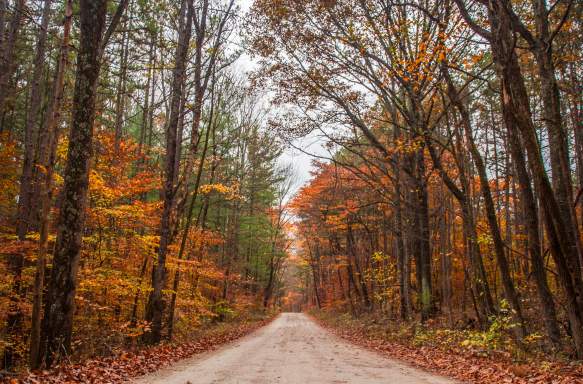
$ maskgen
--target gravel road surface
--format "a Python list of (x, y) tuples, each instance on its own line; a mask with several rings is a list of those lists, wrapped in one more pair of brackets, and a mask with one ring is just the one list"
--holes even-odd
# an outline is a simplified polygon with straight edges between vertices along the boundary
[(353, 384), (376, 383), (399, 384), (454, 384), (454, 381), (427, 373), (397, 361), (389, 359), (340, 339), (318, 325), (306, 315), (297, 313), (284, 313), (269, 325), (235, 342), (216, 350), (178, 363), (168, 368), (138, 379), (133, 383), (144, 384), (236, 384), (292, 384), (347, 383)]

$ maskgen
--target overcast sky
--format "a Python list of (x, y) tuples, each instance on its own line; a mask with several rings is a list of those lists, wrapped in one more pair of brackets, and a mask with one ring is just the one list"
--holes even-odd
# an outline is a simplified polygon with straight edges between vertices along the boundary
[[(282, 166), (290, 164), (292, 165), (297, 181), (294, 189), (294, 193), (311, 178), (311, 174), (313, 157), (304, 152), (324, 155), (325, 151), (322, 147), (323, 139), (319, 138), (315, 133), (304, 138), (294, 142), (293, 146), (303, 149), (301, 151), (290, 146), (285, 151), (280, 160)], [(250, 71), (254, 69), (254, 63), (249, 55), (243, 54), (241, 58), (235, 63), (235, 69), (239, 69), (242, 71)], [(241, 7), (242, 13), (246, 13), (250, 8), (254, 0), (236, 0)]]

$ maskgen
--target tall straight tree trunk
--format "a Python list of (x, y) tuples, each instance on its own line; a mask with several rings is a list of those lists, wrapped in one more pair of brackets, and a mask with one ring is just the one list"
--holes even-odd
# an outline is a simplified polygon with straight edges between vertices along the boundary
[(41, 343), (41, 320), (46, 258), (48, 251), (48, 236), (50, 207), (52, 198), (52, 182), (58, 139), (58, 123), (64, 90), (64, 75), (68, 62), (70, 32), (72, 23), (72, 0), (67, 0), (65, 4), (65, 13), (63, 33), (52, 92), (44, 122), (39, 138), (39, 163), (44, 166), (45, 172), (39, 182), (39, 191), (38, 195), (40, 200), (39, 218), (40, 234), (39, 247), (33, 292), (33, 307), (32, 312), (29, 363), (32, 370), (40, 368), (42, 358), (40, 349)]
[(541, 96), (543, 107), (543, 120), (547, 129), (549, 140), (549, 144), (552, 149), (550, 153), (553, 186), (562, 219), (567, 227), (574, 232), (572, 237), (567, 237), (569, 253), (578, 255), (579, 273), (583, 279), (583, 252), (581, 248), (581, 239), (578, 230), (578, 221), (573, 203), (574, 201), (568, 140), (568, 136), (564, 127), (561, 109), (561, 98), (557, 81), (554, 60), (553, 42), (551, 40), (551, 33), (549, 29), (549, 13), (546, 0), (535, 0), (535, 23), (538, 33), (538, 38), (531, 45), (535, 55), (541, 90)]
[[(541, 201), (544, 214), (544, 223), (551, 245), (551, 252), (556, 262), (561, 282), (564, 286), (567, 299), (567, 309), (574, 343), (579, 357), (583, 357), (583, 326), (582, 319), (583, 307), (581, 303), (583, 291), (578, 253), (572, 246), (575, 242), (574, 228), (568, 226), (563, 219), (557, 199), (547, 176), (530, 110), (530, 104), (517, 56), (514, 50), (515, 38), (512, 33), (510, 16), (503, 9), (511, 6), (507, 0), (491, 1), (488, 11), (492, 33), (491, 44), (493, 58), (501, 83), (501, 101), (504, 120), (509, 134), (513, 134), (516, 129), (522, 137), (524, 146), (528, 155), (528, 164), (531, 171), (536, 189)], [(515, 162), (524, 162), (524, 158), (514, 158)]]
[[(207, 28), (209, 1), (203, 0), (199, 14), (196, 18), (195, 32), (196, 30), (195, 42), (194, 65), (194, 94), (193, 119), (191, 137), (191, 141), (185, 168), (185, 178), (190, 177), (191, 170), (194, 166), (194, 161), (196, 157), (198, 142), (198, 137), (202, 115), (203, 101), (206, 90), (206, 85), (202, 83), (203, 65), (203, 50), (207, 32)], [(188, 194), (188, 182), (184, 182), (184, 195)]]
[(269, 264), (268, 265), (269, 269), (268, 280), (264, 289), (263, 296), (263, 306), (266, 310), (273, 295), (274, 286), (276, 281), (278, 270), (280, 266), (279, 260), (277, 263), (276, 259), (277, 241), (279, 236), (282, 229), (282, 216), (284, 213), (284, 209), (280, 203), (275, 229), (272, 234), (273, 238), (271, 241), (270, 252)]
[[(116, 101), (116, 105), (114, 129), (114, 150), (116, 154), (119, 154), (121, 141), (123, 134), (122, 130), (124, 121), (126, 100), (127, 84), (128, 61), (129, 53), (129, 41), (130, 39), (129, 32), (126, 31), (123, 36), (120, 51), (120, 70), (118, 78)], [(125, 23), (126, 28), (127, 30), (127, 20)]]
[(475, 219), (472, 207), (469, 200), (463, 202), (461, 207), (462, 215), (462, 230), (464, 234), (466, 251), (470, 263), (471, 275), (470, 287), (476, 300), (480, 323), (483, 325), (487, 324), (490, 316), (496, 313), (491, 291), (481, 253), (479, 247)]
[[(7, 102), (14, 90), (12, 84), (13, 77), (16, 69), (16, 43), (18, 39), (22, 22), (25, 16), (24, 9), (26, 4), (26, 0), (16, 0), (11, 19), (9, 23), (9, 27), (7, 34), (2, 41), (2, 46), (0, 52), (0, 134), (5, 130), (4, 123), (7, 110)], [(3, 7), (7, 8), (5, 2)], [(5, 14), (5, 9), (3, 14)]]
[[(452, 180), (444, 169), (439, 156), (435, 150), (429, 136), (429, 131), (424, 134), (426, 145), (434, 166), (443, 181), (458, 202), (461, 208), (462, 228), (465, 252), (470, 265), (470, 287), (474, 301), (478, 322), (483, 326), (488, 322), (488, 318), (496, 312), (487, 276), (479, 246), (476, 228), (476, 221), (472, 204), (472, 198), (470, 195), (471, 187), (469, 178), (467, 177), (468, 171), (468, 161), (466, 156), (461, 155), (459, 178), (461, 184), (461, 188)], [(455, 133), (458, 144), (456, 150), (459, 154), (463, 153), (460, 147), (461, 135), (456, 129)]]
[[(527, 42), (535, 58), (538, 75), (540, 81), (542, 108), (542, 115), (548, 134), (549, 139), (552, 180), (554, 194), (559, 211), (554, 214), (560, 216), (567, 230), (573, 231), (562, 240), (567, 249), (568, 257), (576, 259), (571, 261), (572, 264), (577, 263), (580, 269), (575, 272), (581, 275), (577, 279), (583, 279), (583, 253), (580, 234), (578, 230), (578, 220), (573, 202), (573, 184), (571, 178), (570, 156), (569, 152), (568, 135), (564, 127), (561, 111), (561, 98), (557, 80), (554, 60), (553, 41), (556, 36), (550, 29), (550, 11), (546, 0), (533, 0), (534, 14), (534, 24), (536, 28), (536, 34), (532, 33), (514, 12), (510, 2), (504, 1), (500, 2), (500, 16), (508, 20), (514, 32), (520, 33)], [(567, 17), (571, 5), (569, 5), (565, 17)]]
[(524, 220), (524, 224), (527, 235), (527, 248), (530, 258), (540, 300), (543, 305), (543, 311), (547, 332), (555, 346), (560, 342), (560, 332), (558, 328), (552, 293), (548, 285), (545, 269), (544, 261), (541, 250), (542, 241), (540, 231), (539, 209), (538, 209), (534, 192), (532, 188), (526, 165), (524, 161), (516, 161), (516, 159), (524, 159), (524, 154), (519, 136), (513, 131), (508, 131), (508, 142), (511, 154), (515, 160), (514, 167), (519, 188), (520, 199)]
[(20, 183), (20, 187), (18, 207), (17, 235), (20, 241), (24, 240), (29, 229), (33, 223), (37, 221), (33, 216), (32, 212), (36, 212), (33, 206), (36, 202), (32, 201), (33, 185), (33, 172), (35, 156), (35, 145), (37, 142), (38, 126), (41, 103), (41, 83), (44, 72), (47, 34), (51, 13), (51, 8), (52, 0), (45, 0), (44, 5), (41, 22), (39, 29), (33, 69), (32, 80), (30, 90), (29, 108), (26, 118), (24, 134), (25, 134), (23, 168)]
[(367, 310), (371, 310), (371, 301), (369, 297), (368, 287), (367, 286), (362, 273), (356, 250), (356, 246), (351, 224), (348, 224), (347, 239), (347, 250), (350, 256), (351, 255), (354, 262), (354, 268), (356, 269), (355, 278), (359, 285), (362, 293), (363, 304)]
[(422, 321), (427, 320), (431, 317), (434, 311), (434, 303), (432, 283), (432, 263), (430, 239), (429, 205), (425, 169), (424, 146), (415, 154), (416, 190), (414, 198), (416, 203), (415, 212), (417, 227), (419, 263), (416, 267), (419, 269), (420, 285), (420, 297)]
[(9, 0), (0, 0), (0, 54), (4, 54), (3, 48), (4, 46), (5, 22), (6, 20), (7, 6), (7, 1)]
[(107, 10), (107, 0), (80, 0), (80, 43), (77, 62), (77, 69), (67, 161), (64, 176), (63, 198), (58, 221), (58, 230), (50, 282), (47, 297), (47, 302), (43, 325), (44, 361), (49, 367), (64, 354), (70, 354), (73, 325), (74, 304), (77, 282), (77, 272), (81, 249), (88, 186), (89, 164), (92, 152), (93, 127), (95, 116), (96, 88), (100, 70), (100, 54)]
[(496, 259), (502, 280), (503, 287), (505, 295), (513, 311), (513, 315), (517, 323), (516, 332), (519, 339), (525, 338), (526, 334), (525, 322), (518, 296), (511, 274), (508, 260), (506, 256), (504, 243), (496, 215), (496, 210), (489, 184), (485, 163), (475, 143), (472, 132), (470, 116), (449, 74), (447, 67), (444, 62), (442, 66), (442, 72), (446, 80), (448, 88), (448, 96), (459, 112), (466, 139), (480, 180), (480, 188), (486, 211), (486, 215), (493, 241)]
[[(194, 160), (196, 157), (199, 133), (202, 116), (204, 99), (208, 89), (209, 83), (214, 76), (216, 69), (217, 60), (223, 40), (224, 30), (227, 21), (231, 16), (231, 11), (234, 5), (234, 0), (230, 0), (227, 7), (217, 20), (215, 15), (209, 13), (213, 6), (209, 0), (201, 0), (194, 21), (195, 38), (193, 78), (194, 82), (194, 101), (192, 110), (193, 114), (193, 118), (191, 134), (191, 142), (185, 168), (185, 178), (189, 177), (194, 166)], [(212, 47), (205, 49), (205, 44), (210, 37), (214, 37), (214, 41)], [(214, 36), (209, 36), (209, 26), (216, 22)], [(184, 182), (184, 195), (188, 194), (188, 182)]]
[(161, 339), (162, 322), (165, 306), (165, 301), (162, 292), (166, 284), (167, 275), (166, 262), (168, 248), (171, 239), (172, 215), (175, 204), (177, 173), (176, 165), (179, 154), (178, 132), (179, 128), (180, 115), (186, 77), (186, 62), (192, 30), (194, 7), (192, 0), (183, 0), (180, 18), (178, 42), (176, 50), (172, 82), (170, 114), (166, 130), (165, 180), (163, 187), (163, 199), (164, 203), (159, 233), (160, 239), (157, 262), (153, 269), (152, 276), (152, 291), (149, 298), (146, 311), (146, 320), (151, 322), (151, 331), (146, 334), (146, 341), (152, 344), (159, 343)]
[(455, 233), (454, 221), (452, 217), (453, 203), (450, 198), (446, 198), (446, 202), (444, 208), (444, 229), (441, 234), (444, 238), (444, 251), (442, 256), (443, 280), (442, 286), (444, 302), (446, 306), (447, 310), (448, 325), (452, 328), (454, 323), (453, 318), (453, 305), (452, 298), (453, 300), (452, 281), (452, 259), (451, 255), (453, 247), (452, 244), (455, 244), (452, 238), (452, 233)]
[(156, 61), (156, 34), (151, 34), (151, 38), (148, 59), (147, 81), (144, 93), (144, 100), (141, 125), (140, 128), (140, 133), (138, 145), (138, 169), (141, 169), (145, 161), (144, 145), (145, 147), (147, 145), (148, 133), (151, 125), (150, 114), (151, 105), (150, 96), (151, 90), (155, 88), (154, 73), (154, 68)]
[(578, 189), (575, 199), (575, 209), (579, 206), (580, 217), (579, 218), (579, 224), (583, 225), (583, 102), (580, 96), (583, 86), (573, 63), (571, 63), (568, 77), (573, 85), (573, 90), (570, 96), (570, 105), (574, 142)]
[[(319, 272), (320, 270), (319, 266), (320, 264), (320, 260), (318, 256), (314, 257), (309, 243), (308, 239), (305, 240), (308, 245), (308, 251), (310, 259), (310, 265), (312, 273), (312, 278), (314, 286), (314, 292), (318, 309), (322, 309), (322, 301), (320, 297), (320, 289), (321, 281)], [(340, 271), (338, 270), (339, 275), (338, 276), (340, 280)], [(341, 279), (339, 284), (343, 285), (342, 284)], [(316, 256), (319, 253), (316, 251)], [(318, 245), (316, 242), (316, 248)]]
[(397, 256), (397, 266), (399, 275), (400, 309), (400, 315), (403, 320), (408, 319), (410, 315), (409, 311), (410, 301), (409, 294), (408, 277), (409, 273), (407, 260), (408, 256), (406, 253), (405, 241), (404, 237), (405, 235), (402, 210), (401, 181), (401, 174), (400, 163), (401, 155), (396, 153), (397, 160), (396, 158), (394, 170), (395, 176), (395, 197), (393, 201), (395, 209), (395, 224), (397, 233), (395, 237)]
[[(210, 115), (200, 160), (197, 171), (196, 178), (189, 207), (178, 254), (176, 259), (183, 260), (186, 249), (186, 244), (191, 226), (196, 202), (198, 197), (200, 184), (201, 183), (209, 142), (210, 132), (215, 129), (214, 112), (214, 97), (211, 95), (211, 106)], [(178, 267), (175, 273), (168, 319), (168, 339), (172, 340), (174, 325), (174, 315), (180, 280), (180, 270)], [(198, 227), (198, 220), (196, 220), (195, 227)]]
[[(392, 166), (394, 175), (394, 194), (393, 203), (395, 211), (394, 216), (396, 234), (395, 235), (395, 249), (397, 253), (397, 267), (399, 278), (399, 312), (402, 320), (407, 320), (410, 315), (409, 311), (410, 303), (408, 280), (409, 273), (407, 260), (408, 256), (406, 252), (405, 242), (404, 238), (405, 234), (403, 218), (402, 185), (402, 167), (403, 155), (396, 150), (393, 156)], [(397, 121), (397, 112), (395, 108), (391, 108), (390, 111), (391, 118), (395, 124), (393, 124), (393, 140), (395, 143), (402, 139), (400, 127)]]
[[(46, 49), (47, 31), (50, 17), (51, 1), (45, 0), (41, 22), (38, 33), (33, 72), (30, 89), (30, 97), (24, 129), (24, 157), (18, 196), (18, 211), (16, 225), (16, 234), (19, 241), (24, 241), (30, 225), (33, 211), (31, 198), (34, 160), (35, 156), (35, 137), (37, 133), (37, 117), (39, 113), (41, 101), (41, 83), (44, 67), (44, 58)], [(11, 368), (18, 354), (16, 349), (22, 334), (22, 324), (24, 317), (21, 306), (21, 288), (22, 270), (24, 266), (24, 254), (18, 252), (10, 256), (9, 261), (10, 270), (13, 275), (12, 292), (10, 296), (10, 309), (6, 320), (8, 345), (5, 349), (2, 361), (5, 368)], [(0, 61), (0, 125), (5, 105), (6, 98), (11, 90), (9, 85), (15, 65), (15, 46), (24, 14), (23, 15), (25, 1), (19, 1), (13, 13), (9, 36), (2, 50), (3, 56)]]

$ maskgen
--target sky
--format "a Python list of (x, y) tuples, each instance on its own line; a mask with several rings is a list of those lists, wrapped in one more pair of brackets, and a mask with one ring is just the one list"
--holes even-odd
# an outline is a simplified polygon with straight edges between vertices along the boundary
[(254, 0), (237, 0), (237, 3), (240, 5), (243, 12), (247, 12), (251, 6)]
[[(295, 180), (291, 195), (293, 195), (304, 185), (310, 180), (311, 176), (310, 172), (313, 170), (312, 161), (315, 158), (311, 156), (308, 153), (324, 156), (326, 152), (322, 146), (324, 140), (314, 133), (301, 139), (295, 140), (292, 145), (287, 147), (280, 159), (280, 167), (291, 165), (294, 175)], [(235, 68), (244, 71), (251, 71), (257, 66), (249, 54), (244, 53), (235, 64)], [(254, 0), (235, 0), (240, 5), (242, 13), (248, 12)], [(295, 149), (300, 147), (302, 150)]]

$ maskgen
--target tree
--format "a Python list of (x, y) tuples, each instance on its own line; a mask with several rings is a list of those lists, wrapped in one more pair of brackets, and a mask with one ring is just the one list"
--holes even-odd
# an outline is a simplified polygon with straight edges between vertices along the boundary
[(81, 249), (83, 225), (89, 179), (89, 164), (93, 150), (92, 145), (95, 115), (96, 90), (101, 64), (101, 56), (103, 49), (112, 33), (127, 2), (122, 1), (114, 18), (106, 32), (107, 0), (82, 1), (80, 5), (80, 45), (77, 63), (77, 69), (71, 126), (63, 195), (58, 222), (58, 232), (53, 260), (53, 265), (47, 295), (46, 309), (43, 321), (43, 351), (45, 364), (49, 366), (70, 352), (73, 323), (74, 305), (77, 282), (76, 278)]

